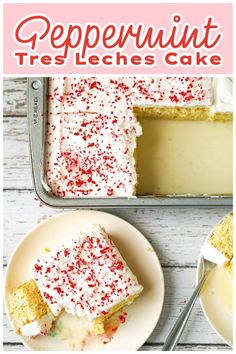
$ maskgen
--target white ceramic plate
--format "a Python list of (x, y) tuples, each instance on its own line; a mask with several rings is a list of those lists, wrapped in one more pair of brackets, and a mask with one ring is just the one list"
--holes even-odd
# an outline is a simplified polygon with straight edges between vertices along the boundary
[[(57, 245), (79, 232), (77, 231), (91, 224), (98, 223), (103, 226), (114, 242), (127, 262), (131, 269), (137, 276), (140, 282), (144, 287), (144, 291), (138, 299), (132, 305), (127, 308), (128, 316), (125, 324), (121, 325), (111, 341), (109, 343), (98, 348), (90, 348), (90, 349), (111, 351), (112, 350), (137, 350), (143, 345), (154, 329), (160, 316), (163, 304), (164, 296), (164, 281), (163, 274), (160, 263), (156, 254), (149, 242), (140, 232), (127, 222), (115, 216), (104, 212), (83, 210), (81, 211), (65, 212), (52, 217), (40, 223), (29, 233), (25, 237), (17, 247), (11, 257), (9, 261), (6, 274), (5, 293), (5, 301), (8, 312), (8, 303), (7, 298), (10, 290), (30, 279), (29, 268), (29, 264), (31, 260), (41, 255), (45, 248), (53, 249)], [(30, 339), (26, 337), (20, 336), (19, 337), (26, 347), (32, 350), (72, 350), (68, 345), (68, 341), (49, 336), (42, 337), (39, 336), (34, 339)]]
[[(230, 346), (232, 346), (233, 340), (233, 316), (228, 312), (223, 304), (219, 301), (219, 297), (217, 293), (218, 289), (219, 289), (216, 285), (217, 279), (215, 278), (215, 274), (211, 273), (206, 281), (206, 283), (202, 290), (200, 297), (200, 303), (205, 316), (209, 323), (213, 329), (221, 339), (225, 342)], [(201, 254), (198, 260), (197, 275), (197, 282), (200, 278), (202, 273), (201, 258)], [(210, 237), (213, 231), (212, 230), (206, 240)]]

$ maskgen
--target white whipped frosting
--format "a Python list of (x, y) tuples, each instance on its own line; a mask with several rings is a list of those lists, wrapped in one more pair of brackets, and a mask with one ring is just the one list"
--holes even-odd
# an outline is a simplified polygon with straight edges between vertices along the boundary
[(93, 112), (107, 114), (120, 114), (127, 110), (132, 111), (133, 105), (158, 106), (210, 106), (213, 102), (213, 91), (212, 78), (208, 77), (110, 77), (84, 77), (72, 77), (60, 78), (51, 78), (49, 82), (49, 112), (55, 113), (64, 112)]
[(134, 195), (137, 178), (135, 167), (134, 151), (136, 146), (136, 137), (141, 135), (141, 126), (134, 120), (134, 116), (128, 112), (124, 112), (123, 116), (114, 114), (114, 115), (105, 116), (101, 114), (88, 114), (84, 113), (70, 114), (60, 114), (56, 116), (49, 116), (48, 125), (48, 135), (46, 157), (46, 166), (48, 183), (55, 194), (62, 197), (122, 197)]
[(38, 319), (39, 320), (35, 320), (24, 325), (20, 328), (20, 331), (22, 335), (31, 337), (39, 335), (46, 335), (50, 330), (52, 326), (52, 324), (54, 320), (54, 316), (51, 314), (47, 314)]
[(131, 81), (133, 94), (132, 102), (134, 105), (141, 106), (174, 107), (176, 106), (181, 107), (210, 106), (213, 102), (212, 79), (207, 77), (158, 77), (154, 78), (146, 77), (140, 78), (135, 77), (131, 78), (124, 78), (125, 81), (129, 86)]
[(213, 78), (214, 101), (213, 107), (213, 111), (216, 112), (222, 112), (224, 113), (233, 111), (233, 78), (227, 77), (219, 77), (217, 78)]
[(229, 261), (229, 259), (218, 250), (214, 247), (208, 242), (206, 242), (202, 248), (202, 256), (207, 260), (214, 263), (219, 267), (223, 266), (223, 265)]
[(96, 78), (92, 77), (84, 78), (74, 77), (76, 78), (51, 78), (49, 84), (49, 112), (47, 136), (46, 166), (48, 182), (54, 194), (64, 197), (123, 197), (132, 196), (135, 192), (135, 187), (137, 180), (135, 165), (134, 152), (136, 145), (136, 138), (143, 132), (132, 111), (130, 88), (125, 84), (121, 78)]
[(127, 300), (131, 295), (138, 294), (142, 291), (142, 287), (127, 265), (114, 245), (100, 226), (96, 225), (91, 229), (82, 233), (77, 237), (51, 252), (32, 262), (30, 269), (32, 275), (41, 293), (53, 314), (57, 316), (63, 308), (67, 312), (81, 317), (86, 316), (90, 320), (102, 315), (108, 313), (110, 308), (122, 301)]
[(101, 78), (97, 77), (68, 77), (64, 78), (58, 77), (60, 78), (49, 78), (49, 102), (48, 106), (49, 114), (62, 113), (74, 113), (81, 112), (100, 113), (104, 115), (123, 115), (129, 111), (132, 113), (132, 98), (133, 94), (132, 89), (125, 81), (124, 78), (114, 77), (105, 77)]

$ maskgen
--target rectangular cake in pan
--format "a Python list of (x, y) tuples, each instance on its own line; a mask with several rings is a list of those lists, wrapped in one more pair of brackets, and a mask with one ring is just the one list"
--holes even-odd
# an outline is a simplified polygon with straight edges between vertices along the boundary
[(45, 172), (48, 185), (55, 196), (66, 198), (108, 198), (117, 197), (182, 195), (187, 196), (219, 196), (232, 194), (232, 79), (224, 77), (217, 78), (205, 77), (103, 77), (60, 77), (49, 79), (48, 96), (48, 116), (46, 138)]

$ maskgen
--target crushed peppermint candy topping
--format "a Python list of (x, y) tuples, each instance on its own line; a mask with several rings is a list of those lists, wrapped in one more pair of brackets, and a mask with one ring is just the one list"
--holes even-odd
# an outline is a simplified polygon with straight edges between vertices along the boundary
[(63, 308), (68, 313), (79, 316), (86, 316), (91, 320), (102, 315), (107, 314), (112, 307), (122, 301), (126, 300), (132, 295), (138, 294), (142, 291), (142, 287), (127, 265), (111, 240), (100, 226), (96, 225), (87, 232), (82, 233), (77, 239), (73, 239), (54, 251), (32, 262), (30, 267), (31, 273), (41, 293), (53, 314), (57, 316)]
[(193, 77), (159, 77), (155, 78), (123, 77), (105, 78), (87, 77), (60, 77), (62, 78), (49, 78), (48, 113), (46, 151), (46, 171), (48, 183), (54, 194), (61, 197), (130, 197), (135, 194), (135, 187), (137, 183), (137, 176), (135, 166), (134, 152), (136, 145), (136, 138), (142, 134), (142, 129), (133, 112), (133, 106), (209, 106), (213, 103), (211, 78)]
[(212, 78), (200, 77), (125, 77), (104, 78), (92, 77), (62, 77), (60, 78), (50, 78), (48, 99), (49, 103), (49, 109), (53, 114), (65, 112), (88, 112), (108, 114), (128, 112), (132, 112), (133, 105), (137, 105), (192, 106), (201, 105), (208, 106), (212, 104), (213, 100)]
[(47, 179), (53, 193), (61, 197), (99, 197), (125, 196), (133, 194), (137, 178), (135, 168), (135, 164), (133, 156), (135, 145), (136, 136), (141, 134), (139, 125), (136, 124), (132, 115), (114, 116), (108, 116), (100, 114), (91, 114), (80, 113), (76, 114), (59, 114), (50, 118), (48, 122), (47, 132), (48, 136), (46, 157), (46, 163)]
[(133, 89), (134, 93), (133, 104), (139, 106), (171, 106), (183, 106), (187, 107), (200, 106), (210, 106), (213, 102), (212, 78), (194, 77), (159, 77), (157, 78), (132, 78), (133, 82)]

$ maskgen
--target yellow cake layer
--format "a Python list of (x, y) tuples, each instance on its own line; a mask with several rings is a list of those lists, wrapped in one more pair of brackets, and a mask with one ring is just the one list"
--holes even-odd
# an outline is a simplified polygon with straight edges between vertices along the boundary
[(232, 177), (233, 175), (232, 164), (233, 158), (232, 154), (233, 148), (233, 126), (232, 121), (207, 121), (199, 120), (193, 121), (179, 120), (167, 120), (148, 118), (147, 115), (144, 119), (138, 118), (143, 130), (142, 136), (137, 139), (137, 147), (136, 168), (138, 176), (137, 195), (158, 195), (162, 196), (169, 195), (231, 195), (233, 187)]
[(233, 256), (233, 213), (230, 213), (225, 217), (221, 223), (215, 226), (213, 234), (209, 240), (210, 244), (214, 247), (224, 255), (230, 260), (232, 260)]
[(230, 112), (222, 113), (214, 113), (210, 107), (159, 107), (155, 106), (151, 107), (147, 107), (133, 106), (133, 110), (138, 119), (143, 119), (147, 118), (167, 120), (186, 121), (184, 120), (197, 121), (232, 121), (234, 115)]
[(43, 299), (34, 281), (31, 280), (14, 289), (9, 296), (9, 309), (11, 317), (15, 324), (17, 328), (19, 328), (28, 323), (32, 321), (40, 319), (43, 316), (51, 312), (50, 311), (48, 306)]

